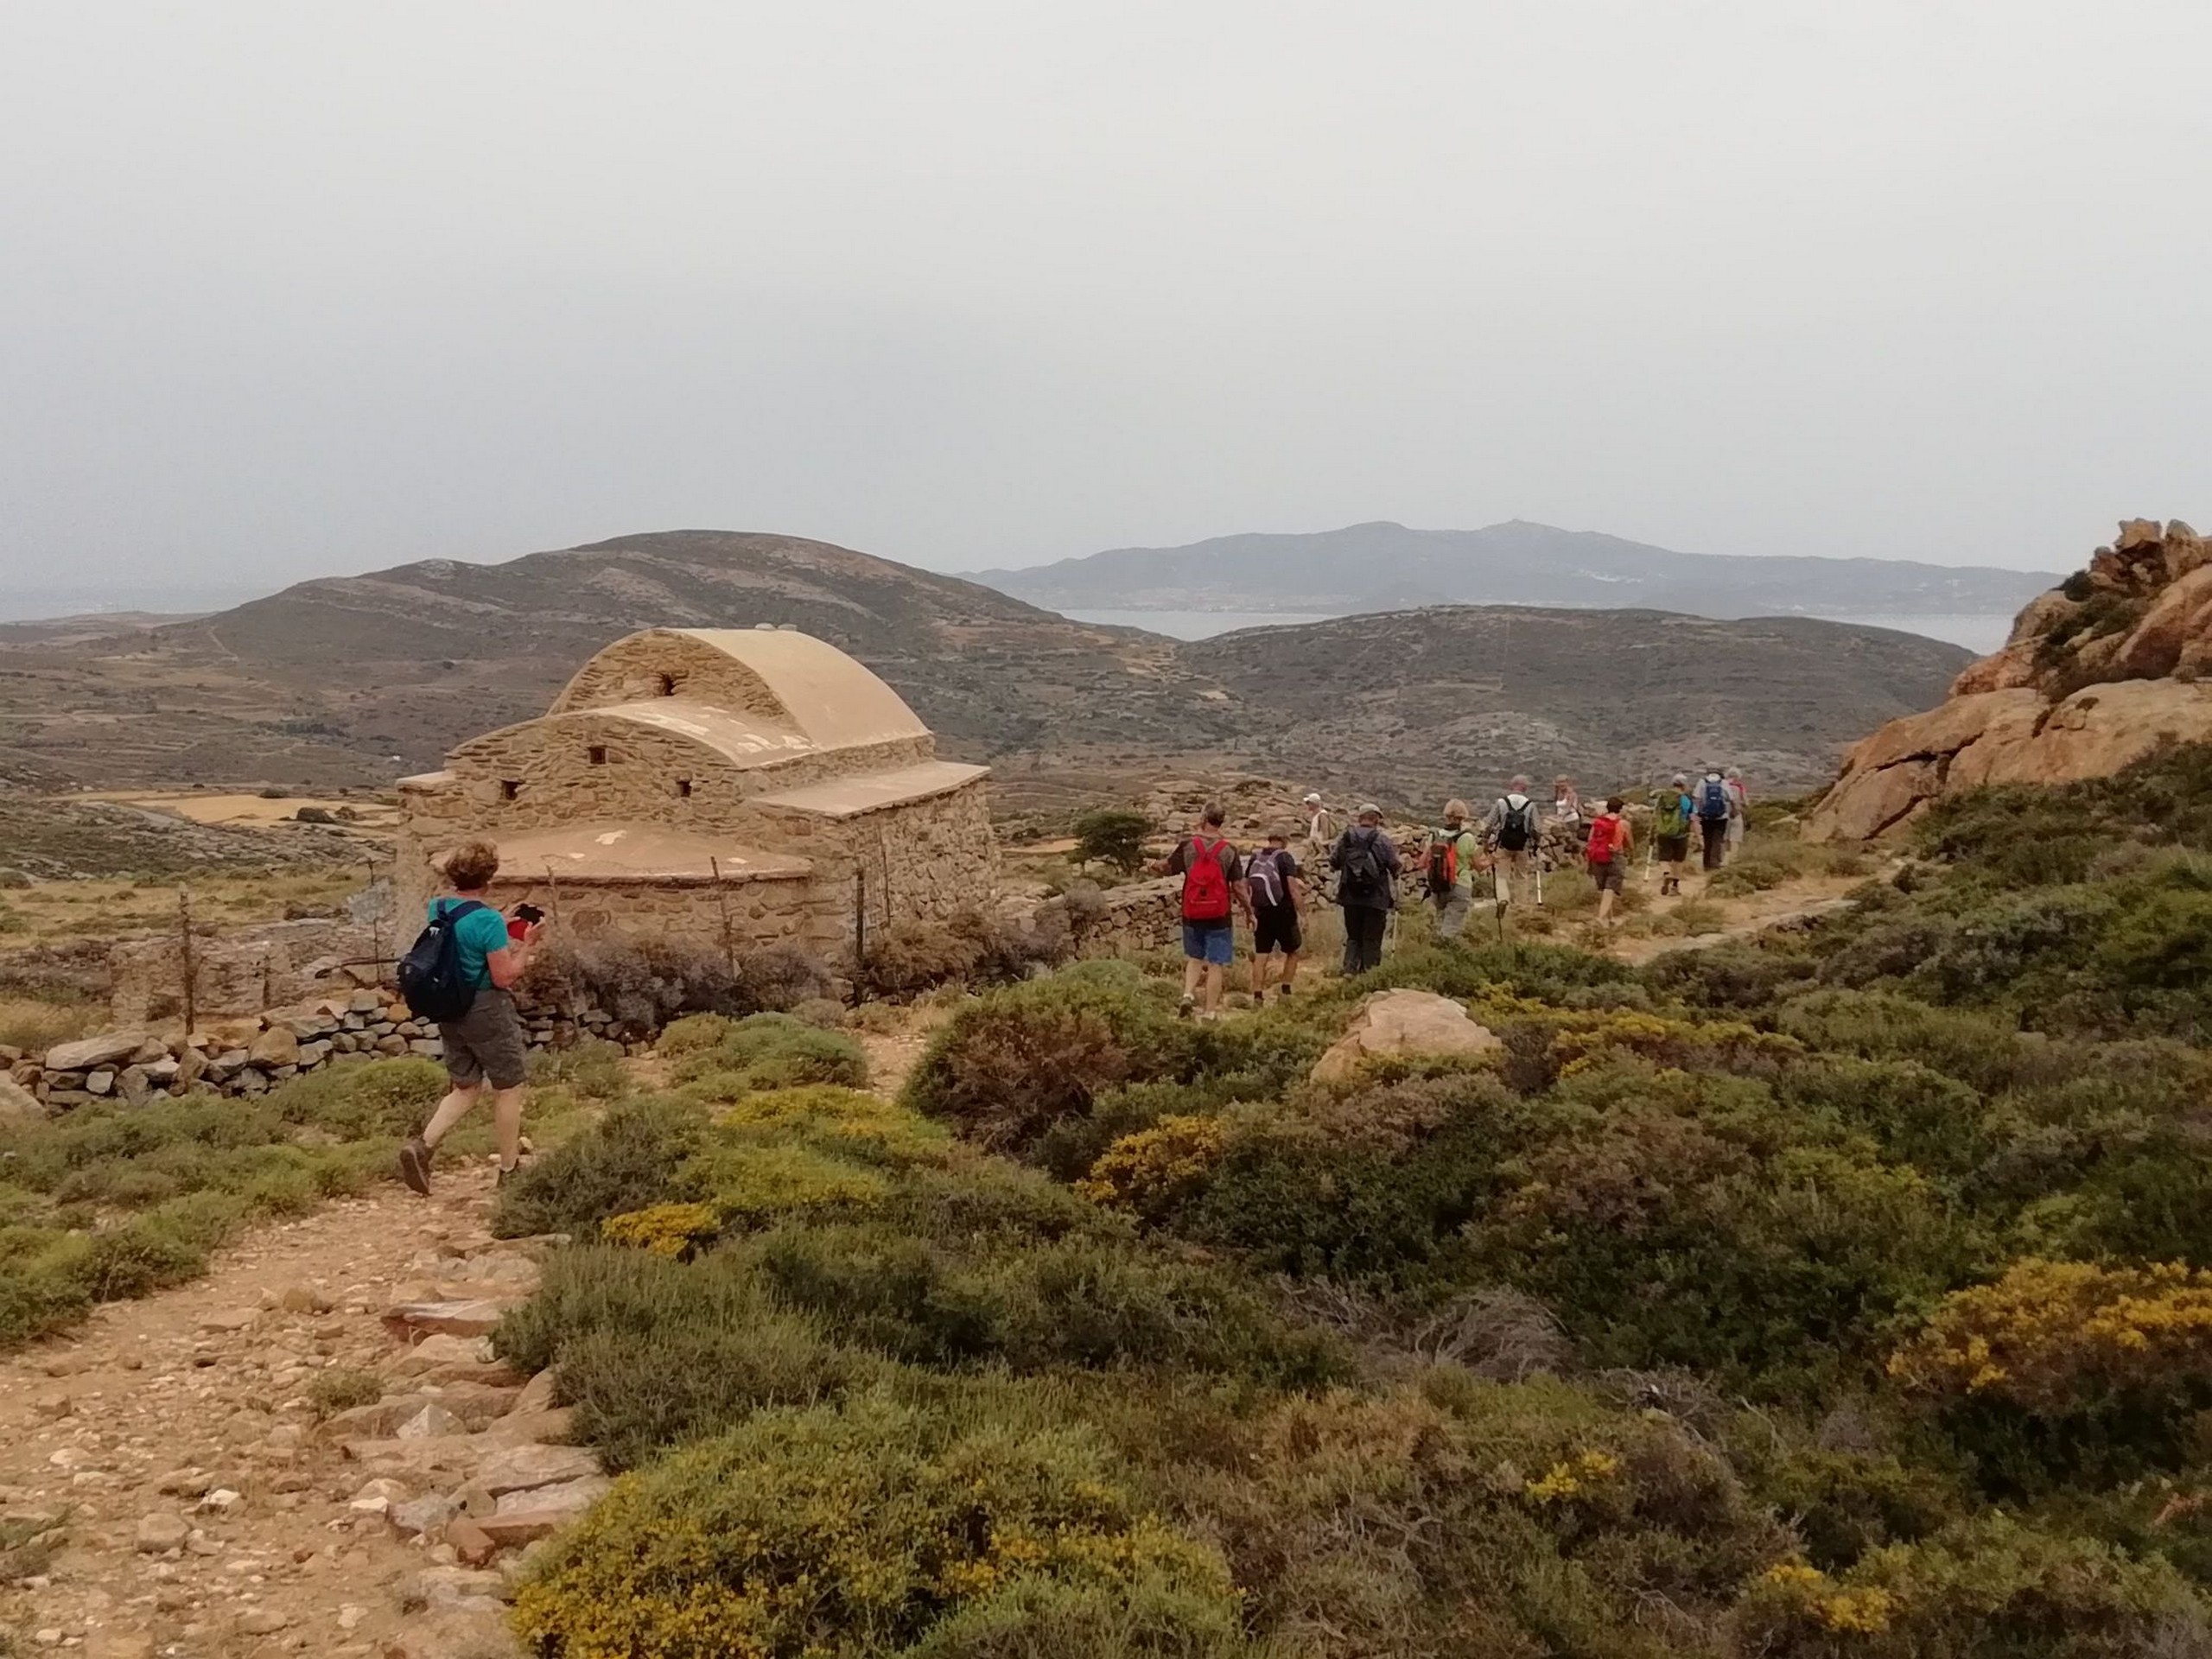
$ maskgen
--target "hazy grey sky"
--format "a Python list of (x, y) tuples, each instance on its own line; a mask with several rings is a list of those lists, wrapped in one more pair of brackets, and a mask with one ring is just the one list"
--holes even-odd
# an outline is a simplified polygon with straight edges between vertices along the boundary
[(939, 569), (1027, 563), (1112, 545), (1382, 518), (1461, 528), (1516, 515), (1707, 551), (1869, 554), (2069, 568), (2125, 513), (2212, 517), (2212, 8), (2200, 0), (1435, 0), (1424, 5), (1242, 0), (747, 3), (3, 0), (0, 35), (0, 572), (16, 587), (181, 577), (264, 584), (433, 556), (494, 558), (640, 529), (702, 526), (808, 533)]

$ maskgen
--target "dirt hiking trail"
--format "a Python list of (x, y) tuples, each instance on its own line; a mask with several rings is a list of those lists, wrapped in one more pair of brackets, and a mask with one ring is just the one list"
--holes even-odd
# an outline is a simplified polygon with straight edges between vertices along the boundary
[[(501, 1574), (461, 1565), (452, 1545), (404, 1536), (394, 1520), (418, 1524), (443, 1509), (442, 1482), (477, 1455), (545, 1455), (564, 1424), (543, 1394), (455, 1349), (474, 1342), (460, 1336), (410, 1349), (379, 1319), (398, 1304), (474, 1305), (484, 1317), (535, 1283), (533, 1251), (488, 1237), (490, 1166), (454, 1163), (427, 1200), (394, 1184), (258, 1232), (220, 1256), (206, 1279), (140, 1300), (105, 1304), (79, 1330), (0, 1363), (0, 1511), (12, 1522), (49, 1517), (60, 1540), (42, 1573), (0, 1593), (0, 1630), (20, 1633), (11, 1654), (67, 1653), (99, 1659), (313, 1654), (335, 1659), (486, 1659), (514, 1654), (500, 1612)], [(343, 1367), (378, 1372), (386, 1382), (387, 1402), (318, 1427), (306, 1390), (319, 1373)], [(417, 1399), (448, 1401), (461, 1421), (435, 1414), (412, 1428), (444, 1430), (437, 1444), (390, 1421), (418, 1413)]]

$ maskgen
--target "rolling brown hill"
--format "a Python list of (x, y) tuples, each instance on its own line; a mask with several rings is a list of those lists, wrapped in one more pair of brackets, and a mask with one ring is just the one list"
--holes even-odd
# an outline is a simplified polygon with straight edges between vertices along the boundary
[(433, 766), (461, 737), (539, 713), (576, 665), (607, 640), (642, 626), (789, 623), (847, 648), (906, 695), (956, 756), (995, 762), (1007, 795), (1055, 798), (1054, 779), (1085, 781), (1224, 762), (1403, 798), (1487, 785), (1502, 768), (1567, 769), (1597, 783), (1725, 754), (1768, 782), (1798, 786), (1825, 780), (1842, 747), (1889, 717), (1932, 702), (1968, 653), (1917, 636), (1801, 620), (1723, 623), (1660, 613), (1446, 607), (1237, 634), (1187, 645), (1133, 630), (1081, 625), (976, 584), (801, 537), (672, 531), (486, 564), (432, 560), (353, 578), (312, 581), (217, 615), (94, 639), (21, 634), (0, 639), (0, 775), (111, 785), (258, 781), (318, 787), (374, 782)]

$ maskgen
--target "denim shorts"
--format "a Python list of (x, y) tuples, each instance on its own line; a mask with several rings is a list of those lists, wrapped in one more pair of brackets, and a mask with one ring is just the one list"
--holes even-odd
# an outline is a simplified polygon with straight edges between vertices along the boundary
[(1185, 919), (1183, 924), (1183, 948), (1185, 959), (1205, 962), (1211, 965), (1227, 967), (1233, 963), (1233, 931), (1230, 921), (1196, 922)]

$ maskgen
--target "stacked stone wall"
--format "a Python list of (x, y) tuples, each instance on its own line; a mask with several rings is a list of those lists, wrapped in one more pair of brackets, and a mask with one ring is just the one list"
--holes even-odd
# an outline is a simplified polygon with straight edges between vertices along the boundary
[[(240, 929), (194, 932), (190, 945), (190, 1006), (199, 1017), (220, 1019), (248, 1014), (329, 993), (343, 963), (395, 955), (409, 942), (380, 936), (377, 928), (344, 919), (323, 917)], [(187, 952), (184, 939), (173, 932), (118, 942), (109, 951), (111, 1014), (123, 1024), (134, 1025), (180, 1017), (187, 1005)], [(372, 982), (381, 976), (374, 967), (362, 967), (358, 982)]]

